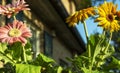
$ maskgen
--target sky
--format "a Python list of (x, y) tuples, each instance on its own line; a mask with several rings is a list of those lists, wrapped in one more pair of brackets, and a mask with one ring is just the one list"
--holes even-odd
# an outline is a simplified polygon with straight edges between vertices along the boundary
[[(90, 35), (95, 33), (96, 32), (102, 33), (102, 28), (101, 27), (97, 27), (97, 23), (94, 23), (94, 20), (91, 18), (87, 19), (86, 21), (88, 32), (89, 37)], [(82, 37), (85, 43), (87, 42), (86, 39), (85, 35), (84, 30), (83, 24), (80, 23), (76, 26), (77, 28), (80, 33), (80, 34)], [(120, 5), (117, 3), (120, 3), (120, 0), (116, 0), (115, 4), (118, 4), (118, 10), (120, 10)], [(111, 2), (113, 0), (107, 0), (107, 1)]]

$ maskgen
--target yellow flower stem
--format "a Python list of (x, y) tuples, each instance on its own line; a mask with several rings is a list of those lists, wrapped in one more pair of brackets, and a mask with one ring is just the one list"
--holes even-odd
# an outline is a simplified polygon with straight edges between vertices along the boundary
[(105, 53), (108, 51), (109, 47), (112, 37), (112, 33), (111, 31), (109, 41), (107, 46), (105, 50)]
[(23, 59), (26, 64), (27, 62), (26, 55), (24, 45), (22, 49), (23, 49)]
[[(89, 61), (91, 64), (91, 53), (90, 44), (88, 43), (89, 41), (88, 32), (85, 20), (83, 23), (85, 34), (87, 41), (87, 45), (88, 53)], [(92, 73), (92, 66), (90, 65), (89, 67), (90, 73)]]

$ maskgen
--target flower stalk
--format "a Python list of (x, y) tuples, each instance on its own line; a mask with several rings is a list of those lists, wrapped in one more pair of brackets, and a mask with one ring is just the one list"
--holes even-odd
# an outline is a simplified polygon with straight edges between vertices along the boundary
[[(84, 20), (83, 23), (85, 34), (87, 40), (87, 44), (88, 54), (90, 65), (91, 63), (91, 50), (89, 42), (88, 30), (87, 29), (86, 22)], [(92, 65), (89, 66), (90, 73), (92, 73)]]
[(13, 16), (14, 20), (16, 20), (16, 16), (15, 15)]
[(109, 41), (107, 46), (105, 50), (105, 53), (108, 51), (109, 47), (112, 37), (112, 33), (110, 33)]
[(83, 23), (85, 34), (87, 40), (87, 44), (88, 54), (89, 59), (91, 57), (91, 53), (90, 46), (88, 42), (89, 42), (88, 32), (85, 20)]
[(23, 51), (23, 59), (26, 64), (27, 62), (26, 55), (24, 45), (22, 49)]
[(83, 23), (85, 34), (87, 40), (87, 44), (88, 54), (89, 59), (91, 57), (91, 53), (90, 46), (88, 42), (89, 42), (88, 32), (85, 20)]

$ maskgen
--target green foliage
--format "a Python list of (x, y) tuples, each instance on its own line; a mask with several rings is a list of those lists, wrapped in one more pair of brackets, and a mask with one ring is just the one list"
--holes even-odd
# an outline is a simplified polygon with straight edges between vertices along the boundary
[(57, 72), (55, 73), (62, 73), (62, 69), (63, 71), (62, 67), (58, 67)]
[(17, 42), (13, 44), (8, 47), (11, 52), (12, 58), (15, 60), (17, 60), (21, 57), (22, 53), (22, 47), (23, 49), (22, 44), (21, 42)]
[[(90, 73), (89, 69), (83, 68), (82, 67), (83, 72), (86, 73)], [(92, 73), (105, 73), (97, 70), (93, 70)]]
[(8, 50), (7, 44), (5, 43), (0, 43), (0, 60), (5, 60), (5, 62), (9, 62), (13, 63), (13, 60), (10, 58), (8, 57), (12, 57), (6, 53), (6, 50)]
[[(54, 66), (55, 65), (55, 61), (52, 59), (48, 57), (43, 54), (39, 54), (34, 61), (32, 58), (31, 49), (31, 45), (29, 43), (25, 45), (25, 47), (22, 46), (22, 43), (18, 42), (15, 43), (11, 45), (8, 45), (4, 43), (0, 43), (0, 52), (1, 66), (2, 66), (4, 67), (0, 67), (0, 73), (5, 73), (3, 72), (8, 73), (62, 73), (62, 72), (64, 69), (60, 66)], [(23, 53), (24, 55), (24, 51), (27, 58), (29, 55), (31, 58), (30, 60), (26, 60), (29, 62), (26, 64), (22, 64), (25, 63), (24, 60), (23, 56), (24, 57)], [(71, 73), (69, 72), (71, 71), (67, 72), (65, 73)], [(28, 52), (29, 50), (30, 54)], [(54, 65), (53, 64), (54, 62)]]
[(16, 64), (16, 73), (41, 73), (41, 67), (40, 66), (36, 66), (27, 64)]
[[(108, 44), (109, 41), (108, 40), (104, 34), (93, 34), (95, 35), (91, 35), (89, 38), (88, 45), (90, 49), (90, 52), (87, 47), (87, 51), (81, 55), (80, 56), (76, 56), (75, 58), (71, 60), (73, 63), (75, 69), (76, 67), (76, 70), (80, 72), (82, 71), (84, 73), (90, 73), (90, 67), (92, 72), (93, 73), (105, 73), (109, 73), (109, 69), (107, 72), (105, 71), (107, 70), (103, 69), (103, 64), (105, 68), (106, 64), (105, 66), (107, 58), (111, 58), (111, 57), (115, 51), (113, 47), (113, 46)], [(90, 53), (91, 57), (89, 57), (88, 53)], [(107, 49), (109, 50), (106, 50)]]
[(15, 73), (15, 68), (12, 63), (7, 62), (6, 65), (5, 63), (3, 68), (0, 68), (0, 73)]
[(112, 56), (111, 58), (111, 62), (107, 64), (103, 65), (103, 69), (106, 71), (114, 69), (120, 69), (120, 60), (119, 60)]
[(46, 67), (52, 63), (56, 62), (52, 59), (42, 54), (39, 54), (33, 63), (33, 64), (38, 65), (45, 67)]
[(0, 50), (3, 54), (7, 48), (7, 44), (5, 43), (0, 43)]

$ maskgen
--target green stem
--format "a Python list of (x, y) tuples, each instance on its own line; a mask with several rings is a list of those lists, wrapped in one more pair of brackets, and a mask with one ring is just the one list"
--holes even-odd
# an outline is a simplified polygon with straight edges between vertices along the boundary
[[(91, 63), (91, 51), (89, 41), (88, 32), (85, 20), (83, 23), (85, 34), (87, 40), (87, 44), (88, 54), (90, 65)], [(90, 73), (92, 73), (92, 65), (89, 66)]]
[(23, 47), (23, 59), (26, 64), (27, 62), (26, 55), (24, 45)]
[(16, 16), (14, 14), (13, 19), (16, 20)]
[(108, 51), (109, 47), (112, 37), (112, 33), (110, 33), (110, 36), (108, 44), (105, 50), (105, 53)]
[(85, 34), (87, 41), (88, 43), (88, 32), (85, 20), (83, 23)]
[(5, 54), (0, 51), (0, 55), (1, 54), (7, 58), (14, 64), (15, 64), (14, 60), (13, 60)]
[(88, 32), (85, 20), (83, 23), (85, 34), (87, 40), (87, 44), (88, 54), (89, 59), (91, 56), (91, 51), (90, 46), (88, 42), (89, 42)]

